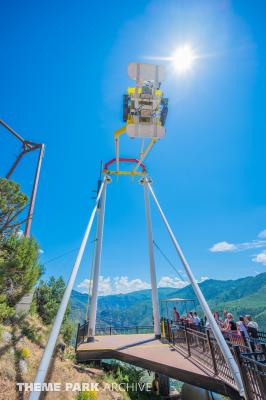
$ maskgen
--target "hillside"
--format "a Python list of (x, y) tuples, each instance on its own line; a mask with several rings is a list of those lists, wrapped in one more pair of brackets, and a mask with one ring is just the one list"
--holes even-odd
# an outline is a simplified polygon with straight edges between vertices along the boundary
[[(253, 277), (247, 277), (235, 280), (229, 280), (225, 281), (210, 279), (199, 284), (209, 304), (212, 309), (221, 312), (225, 309), (232, 311), (236, 318), (242, 314), (251, 314), (258, 322), (261, 328), (266, 330), (266, 272)], [(98, 306), (98, 323), (111, 324), (115, 326), (143, 325), (152, 324), (151, 290), (145, 290), (126, 294), (103, 296), (99, 297)], [(71, 319), (76, 322), (84, 320), (86, 311), (87, 295), (73, 290), (71, 298)], [(196, 299), (191, 285), (177, 290), (173, 288), (159, 288), (159, 299), (170, 297), (192, 298)]]
[[(37, 316), (28, 315), (27, 317), (19, 319), (10, 324), (6, 324), (0, 327), (0, 400), (10, 399), (27, 400), (30, 392), (18, 393), (16, 385), (17, 382), (33, 382), (45, 345), (46, 345), (50, 327), (45, 326)], [(50, 383), (60, 383), (62, 390), (57, 392), (47, 392), (44, 398), (49, 400), (128, 400), (137, 398), (129, 393), (122, 391), (117, 391), (116, 386), (111, 390), (105, 389), (110, 385), (125, 382), (129, 379), (133, 379), (136, 373), (134, 368), (125, 367), (120, 364), (119, 371), (115, 369), (115, 364), (112, 370), (107, 371), (92, 365), (76, 363), (74, 350), (71, 346), (67, 346), (64, 353), (57, 352), (51, 363), (47, 379)], [(97, 383), (99, 391), (95, 392), (79, 392), (78, 386), (83, 383), (90, 384)], [(78, 388), (66, 391), (65, 388), (67, 383), (76, 384)], [(140, 379), (144, 379), (144, 372), (139, 370), (138, 375)], [(148, 392), (147, 395), (143, 394), (142, 399), (147, 399), (152, 397)]]
[[(100, 296), (98, 302), (98, 307), (99, 323), (104, 324), (111, 324), (115, 326), (122, 326), (137, 325), (141, 323), (143, 325), (151, 324), (151, 315), (152, 311), (151, 304), (151, 290), (144, 290), (127, 294), (123, 294), (104, 296)], [(76, 291), (72, 291), (71, 300), (71, 319), (77, 322), (81, 322), (84, 320), (86, 313), (86, 308), (88, 297), (86, 294), (82, 294)], [(172, 295), (176, 290), (172, 288), (159, 288), (159, 299)]]

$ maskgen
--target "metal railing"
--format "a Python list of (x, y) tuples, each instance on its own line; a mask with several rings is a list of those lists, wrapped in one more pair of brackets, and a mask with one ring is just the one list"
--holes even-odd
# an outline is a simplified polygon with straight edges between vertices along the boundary
[[(182, 352), (231, 385), (235, 386), (234, 379), (230, 371), (218, 344), (211, 331), (207, 330), (200, 326), (187, 325), (183, 323), (178, 323), (174, 324), (170, 321), (166, 319), (162, 319), (162, 331), (166, 339)], [(238, 364), (245, 389), (246, 400), (266, 400), (266, 345), (264, 342), (266, 333), (260, 331), (259, 339), (246, 338), (244, 335), (239, 335), (233, 332), (228, 332), (224, 335), (228, 345)]]
[[(96, 325), (95, 334), (97, 336), (113, 335), (126, 334), (140, 334), (151, 333), (154, 331), (154, 327), (151, 325), (140, 326), (136, 325), (132, 326), (123, 326), (103, 325)], [(88, 331), (89, 321), (87, 321), (83, 324), (78, 324), (75, 349), (77, 350), (77, 348), (80, 344), (85, 342), (88, 336)]]
[[(161, 321), (162, 335), (179, 350), (221, 379), (235, 387), (234, 379), (219, 346), (211, 331), (207, 330), (201, 326), (187, 325), (183, 323), (173, 324), (171, 320), (163, 319)], [(241, 336), (233, 332), (226, 332), (225, 337), (227, 343), (238, 364), (245, 390), (245, 394), (246, 400), (266, 400), (266, 353), (265, 332), (259, 332), (259, 339), (246, 338), (244, 335)], [(96, 325), (96, 335), (107, 335), (128, 334), (149, 333), (153, 332), (154, 326), (134, 326), (118, 327), (110, 325)], [(79, 344), (86, 342), (88, 335), (88, 328), (89, 322), (87, 321), (83, 324), (78, 325), (76, 341), (76, 351)]]
[(234, 384), (234, 380), (218, 344), (215, 339), (208, 330), (204, 332), (184, 326), (180, 326), (180, 327), (173, 329), (167, 339), (184, 352), (190, 357), (207, 369), (225, 380), (230, 384)]
[(258, 338), (266, 343), (266, 332), (260, 331), (258, 331)]
[(257, 352), (241, 353), (238, 347), (235, 348), (235, 354), (240, 370), (245, 389), (247, 400), (266, 400), (266, 349), (263, 345), (263, 350)]

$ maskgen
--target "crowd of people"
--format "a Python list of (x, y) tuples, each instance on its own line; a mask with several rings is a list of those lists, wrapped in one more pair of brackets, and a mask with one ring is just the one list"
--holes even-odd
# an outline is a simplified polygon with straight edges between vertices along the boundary
[[(213, 315), (217, 324), (220, 328), (223, 333), (226, 334), (226, 332), (235, 334), (249, 338), (258, 339), (258, 324), (252, 319), (251, 315), (240, 316), (236, 322), (231, 312), (224, 311), (222, 319), (219, 314), (216, 310)], [(173, 309), (173, 322), (176, 323), (180, 322), (185, 325), (189, 326), (194, 329), (199, 330), (202, 328), (210, 329), (210, 324), (206, 317), (205, 317), (204, 321), (198, 316), (197, 312), (188, 312), (185, 316), (181, 316), (175, 306)]]

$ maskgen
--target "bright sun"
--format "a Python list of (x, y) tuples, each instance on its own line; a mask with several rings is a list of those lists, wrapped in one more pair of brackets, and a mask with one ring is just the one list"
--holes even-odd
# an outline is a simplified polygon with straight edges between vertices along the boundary
[(183, 45), (183, 46), (178, 47), (172, 57), (171, 57), (174, 69), (179, 73), (183, 73), (186, 72), (191, 69), (192, 66), (196, 57), (191, 46), (187, 45)]

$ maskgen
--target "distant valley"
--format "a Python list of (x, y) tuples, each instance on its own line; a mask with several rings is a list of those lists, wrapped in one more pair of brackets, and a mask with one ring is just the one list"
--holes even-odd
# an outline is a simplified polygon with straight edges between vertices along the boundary
[[(233, 313), (236, 320), (240, 314), (251, 314), (256, 321), (258, 322), (260, 329), (266, 330), (266, 273), (262, 273), (256, 276), (224, 281), (209, 279), (199, 284), (212, 310), (216, 310), (222, 313), (224, 309)], [(151, 290), (145, 290), (123, 294), (100, 296), (98, 301), (97, 322), (104, 325), (123, 326), (148, 325), (152, 324)], [(86, 313), (86, 308), (88, 297), (86, 294), (82, 294), (76, 291), (72, 291), (71, 300), (71, 319), (76, 323), (84, 321)], [(196, 299), (191, 284), (181, 289), (169, 288), (158, 288), (159, 299), (178, 297), (183, 298)], [(197, 301), (196, 301), (198, 311), (201, 312)], [(181, 310), (183, 314), (184, 309)]]

